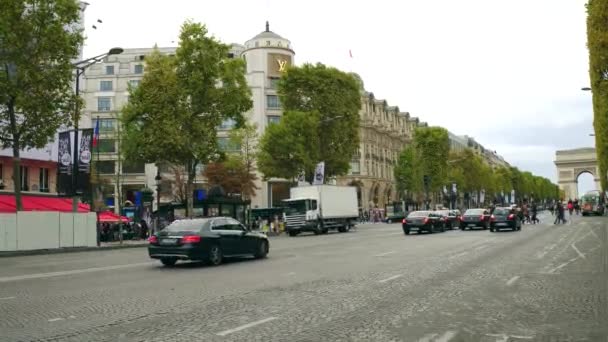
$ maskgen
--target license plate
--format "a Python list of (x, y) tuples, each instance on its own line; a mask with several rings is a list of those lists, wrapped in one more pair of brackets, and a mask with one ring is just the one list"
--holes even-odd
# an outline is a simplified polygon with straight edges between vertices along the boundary
[(475, 224), (468, 224), (468, 227), (475, 227)]
[(503, 227), (507, 226), (507, 224), (505, 223), (496, 223), (496, 226)]
[(175, 244), (177, 241), (177, 239), (161, 239), (160, 242), (160, 244), (164, 245), (168, 245)]

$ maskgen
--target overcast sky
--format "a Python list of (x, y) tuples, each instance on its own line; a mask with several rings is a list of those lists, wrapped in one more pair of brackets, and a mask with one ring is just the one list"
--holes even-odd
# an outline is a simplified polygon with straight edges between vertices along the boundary
[[(367, 90), (430, 124), (444, 126), (455, 134), (472, 136), (487, 148), (495, 150), (512, 164), (556, 181), (555, 150), (589, 146), (593, 146), (591, 95), (579, 89), (589, 84), (584, 0), (390, 0), (360, 1), (196, 0), (153, 1), (135, 0), (90, 0), (86, 13), (86, 36), (85, 57), (98, 54), (114, 46), (127, 48), (176, 45), (180, 26), (186, 18), (205, 23), (211, 33), (226, 43), (243, 43), (264, 29), (264, 22), (269, 19), (271, 30), (290, 40), (296, 53), (296, 64), (320, 62), (360, 74)], [(104, 22), (95, 30), (90, 27), (98, 18)], [(587, 179), (581, 185), (586, 191), (591, 185)]]

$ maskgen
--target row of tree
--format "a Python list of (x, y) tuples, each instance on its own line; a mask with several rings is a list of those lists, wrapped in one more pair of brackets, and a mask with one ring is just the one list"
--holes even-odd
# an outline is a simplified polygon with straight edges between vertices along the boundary
[(444, 188), (451, 189), (452, 184), (456, 184), (458, 193), (478, 193), (483, 190), (488, 201), (493, 201), (500, 194), (508, 195), (514, 190), (518, 201), (533, 198), (539, 200), (558, 198), (559, 194), (557, 186), (548, 179), (534, 175), (526, 171), (521, 171), (515, 167), (506, 167), (502, 166), (493, 168), (479, 155), (471, 149), (467, 148), (461, 151), (451, 151), (448, 133), (446, 129), (439, 127), (420, 127), (415, 130), (412, 143), (407, 146), (400, 154), (394, 171), (399, 193), (418, 202), (423, 202), (429, 194), (442, 192)]
[(593, 96), (594, 125), (596, 144), (595, 142), (599, 171), (598, 177), (604, 190), (608, 190), (608, 65), (605, 63), (608, 58), (608, 27), (606, 24), (606, 18), (608, 18), (608, 0), (589, 0), (586, 5), (588, 14), (587, 23), (587, 44), (589, 51), (589, 71)]

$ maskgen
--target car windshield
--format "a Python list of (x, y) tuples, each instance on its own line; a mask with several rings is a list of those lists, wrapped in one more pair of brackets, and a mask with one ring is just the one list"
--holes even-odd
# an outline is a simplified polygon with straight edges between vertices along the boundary
[(428, 211), (417, 211), (410, 213), (408, 216), (408, 218), (419, 217), (425, 217), (429, 216), (430, 212)]
[(286, 208), (285, 209), (285, 214), (288, 215), (301, 214), (305, 214), (307, 209), (306, 206), (306, 200), (295, 200), (291, 201), (285, 201), (284, 204)]
[(193, 220), (179, 220), (173, 222), (163, 230), (170, 232), (186, 232), (190, 231), (192, 232), (199, 231), (208, 226), (210, 221), (208, 218), (203, 220), (199, 219)]
[(482, 215), (484, 213), (484, 209), (470, 209), (465, 212), (465, 215)]
[(510, 209), (506, 208), (496, 208), (493, 213), (495, 215), (506, 215), (510, 214)]

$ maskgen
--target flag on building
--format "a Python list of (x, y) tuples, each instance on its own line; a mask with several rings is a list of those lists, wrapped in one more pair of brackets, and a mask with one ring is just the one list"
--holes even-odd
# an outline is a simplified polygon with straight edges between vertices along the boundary
[(321, 162), (317, 164), (315, 171), (313, 185), (320, 185), (324, 184), (324, 162)]
[(349, 54), (350, 58), (353, 58), (352, 52), (353, 51), (349, 49)]
[(94, 147), (96, 147), (98, 143), (99, 137), (99, 119), (97, 119), (93, 134), (92, 145)]

